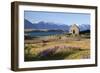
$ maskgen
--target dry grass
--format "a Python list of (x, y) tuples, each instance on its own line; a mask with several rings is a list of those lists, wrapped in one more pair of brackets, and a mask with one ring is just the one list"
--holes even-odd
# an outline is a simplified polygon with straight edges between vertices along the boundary
[[(39, 44), (39, 42), (37, 43), (25, 44), (25, 47), (27, 47), (31, 46), (30, 49), (25, 49), (25, 58), (26, 56), (28, 57), (24, 59), (27, 61), (31, 61), (40, 60), (47, 60), (62, 59), (81, 59), (90, 58), (90, 39), (82, 38), (80, 40), (76, 40), (76, 37), (74, 40), (74, 38), (70, 40), (66, 39), (62, 39), (54, 41), (49, 41), (45, 43), (40, 42)], [(56, 50), (52, 55), (50, 51), (50, 55), (44, 58), (45, 57), (41, 57), (39, 56), (40, 52), (42, 52), (46, 50), (54, 48), (56, 46), (60, 46), (63, 47), (61, 46), (74, 47), (78, 47), (79, 49), (78, 51), (77, 49), (68, 51), (68, 48), (65, 47), (64, 49), (61, 48)], [(30, 56), (27, 56), (28, 55)], [(33, 59), (30, 59), (31, 58)]]

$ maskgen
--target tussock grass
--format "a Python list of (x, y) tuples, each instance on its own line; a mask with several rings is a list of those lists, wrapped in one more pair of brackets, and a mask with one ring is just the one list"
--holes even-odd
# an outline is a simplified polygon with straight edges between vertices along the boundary
[[(53, 38), (51, 35), (52, 39), (50, 39), (47, 37), (45, 38), (48, 39), (46, 42), (39, 42), (39, 39), (38, 41), (37, 39), (38, 42), (34, 43), (36, 42), (32, 43), (25, 43), (25, 47), (24, 58), (25, 61), (34, 61), (49, 60), (58, 60), (67, 59), (65, 60), (70, 59), (86, 59), (90, 58), (90, 39), (88, 38), (72, 38), (74, 37), (65, 38), (65, 35), (64, 37), (60, 37), (60, 38), (59, 40), (58, 36), (54, 36)], [(32, 42), (34, 41), (33, 39)], [(57, 39), (58, 37), (58, 41)]]

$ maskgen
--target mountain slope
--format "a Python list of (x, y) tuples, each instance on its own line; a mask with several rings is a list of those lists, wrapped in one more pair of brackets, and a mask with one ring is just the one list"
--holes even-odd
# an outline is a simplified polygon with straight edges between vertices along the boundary
[(47, 22), (49, 23), (45, 22), (42, 21), (37, 23), (32, 23), (25, 19), (24, 22), (24, 28), (27, 29), (42, 29), (55, 30), (53, 29), (57, 30), (61, 30), (68, 31), (69, 30), (69, 26), (68, 25), (58, 24)]
[(33, 27), (36, 28), (36, 26), (34, 26), (31, 22), (26, 19), (24, 19), (24, 29), (33, 29)]
[(81, 24), (80, 26), (79, 24), (80, 31), (89, 30), (90, 30), (90, 25), (88, 24)]
[[(27, 29), (41, 29), (54, 30), (62, 30), (68, 32), (70, 28), (70, 26), (68, 25), (63, 24), (59, 24), (48, 22), (43, 22), (43, 21), (36, 23), (32, 23), (29, 21), (25, 19), (24, 20), (24, 28)], [(80, 29), (80, 31), (90, 30), (90, 25), (88, 24), (82, 24), (78, 26)]]

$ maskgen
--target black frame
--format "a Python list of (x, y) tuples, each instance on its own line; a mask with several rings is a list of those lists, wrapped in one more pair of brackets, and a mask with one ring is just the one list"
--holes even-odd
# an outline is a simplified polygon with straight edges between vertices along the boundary
[[(61, 4), (56, 4), (44, 3), (40, 3), (26, 2), (21, 2), (15, 1), (17, 2), (12, 2), (11, 5), (11, 70), (16, 71), (21, 71), (34, 70), (38, 70), (53, 69), (68, 68), (83, 67), (97, 66), (97, 7), (95, 6), (89, 6), (75, 5)], [(30, 6), (34, 5), (39, 6), (43, 6), (58, 7), (64, 7), (62, 8), (66, 7), (71, 8), (75, 8), (90, 9), (94, 9), (95, 11), (95, 22), (96, 20), (95, 25), (95, 29), (96, 27), (95, 32), (96, 32), (95, 35), (96, 39), (95, 37), (96, 40), (95, 41), (95, 64), (88, 64), (80, 65), (66, 66), (67, 65), (63, 66), (59, 66), (45, 67), (31, 68), (18, 68), (19, 63), (18, 62), (18, 45), (19, 47), (18, 42), (18, 32), (19, 30), (18, 25), (19, 27), (18, 22), (19, 22), (18, 17), (18, 13), (19, 9), (18, 6), (20, 5), (32, 5)]]

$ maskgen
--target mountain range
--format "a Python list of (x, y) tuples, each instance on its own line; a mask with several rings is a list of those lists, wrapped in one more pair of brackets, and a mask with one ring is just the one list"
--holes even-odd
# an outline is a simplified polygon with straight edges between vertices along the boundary
[[(58, 24), (51, 22), (46, 22), (42, 21), (37, 23), (32, 23), (26, 19), (24, 19), (24, 29), (43, 29), (54, 30), (58, 30), (69, 31), (70, 25), (62, 24)], [(80, 31), (90, 30), (90, 25), (88, 24), (82, 24), (80, 25), (77, 26), (80, 28)]]

